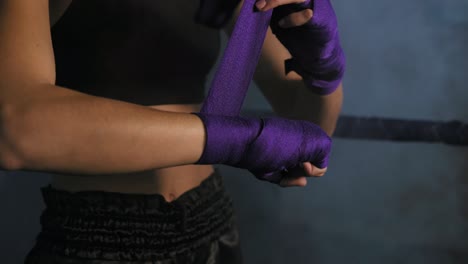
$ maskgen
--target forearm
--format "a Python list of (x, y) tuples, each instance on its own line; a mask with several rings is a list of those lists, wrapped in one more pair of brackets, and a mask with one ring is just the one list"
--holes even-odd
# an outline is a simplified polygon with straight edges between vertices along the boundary
[(200, 157), (204, 147), (205, 133), (202, 121), (194, 115), (161, 111), (147, 107), (88, 95), (64, 88), (45, 84), (40, 87), (30, 88), (29, 91), (41, 89), (26, 99), (9, 105), (9, 114), (3, 114), (1, 141), (0, 146), (8, 146), (19, 162), (19, 169), (84, 174), (97, 174), (122, 173), (174, 166), (194, 163)]
[(343, 98), (342, 89), (341, 85), (331, 94), (324, 96), (318, 95), (310, 91), (306, 86), (299, 75), (292, 71), (285, 75), (285, 71), (284, 60), (292, 57), (288, 51), (268, 29), (258, 66), (254, 78), (261, 91), (269, 102), (275, 112), (280, 116), (292, 119), (298, 119), (310, 121), (318, 125), (330, 135), (332, 135), (340, 112)]
[(159, 111), (151, 108), (104, 98), (92, 96), (65, 88), (55, 86), (55, 64), (50, 29), (49, 0), (0, 0), (0, 168), (87, 174), (121, 173), (195, 163), (201, 155), (204, 146), (205, 134), (203, 123), (197, 116), (186, 113), (174, 113)]
[(331, 94), (326, 96), (321, 96), (314, 93), (307, 89), (303, 82), (299, 80), (295, 80), (279, 78), (274, 75), (270, 75), (270, 78), (266, 78), (267, 75), (259, 75), (256, 79), (261, 91), (268, 100), (274, 111), (278, 115), (285, 118), (310, 121), (318, 125), (331, 136), (334, 132), (341, 109), (343, 97), (342, 85)]
[(333, 93), (326, 96), (321, 96), (313, 93), (304, 86), (302, 82), (298, 83), (296, 80), (295, 83), (290, 85), (296, 90), (294, 104), (290, 109), (286, 109), (285, 113), (282, 114), (292, 119), (298, 119), (310, 121), (318, 125), (330, 136), (333, 134), (340, 114), (343, 99), (342, 84)]

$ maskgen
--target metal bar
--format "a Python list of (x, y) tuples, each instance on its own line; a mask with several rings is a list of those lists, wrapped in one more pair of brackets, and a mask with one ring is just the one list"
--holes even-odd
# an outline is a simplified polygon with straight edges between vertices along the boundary
[[(333, 137), (355, 139), (407, 142), (443, 143), (456, 146), (464, 146), (468, 145), (468, 124), (460, 121), (443, 121), (421, 120), (401, 119), (377, 117), (369, 117), (342, 115), (339, 120)], [(260, 117), (275, 116), (274, 112), (261, 110), (243, 110), (242, 115), (249, 116)]]

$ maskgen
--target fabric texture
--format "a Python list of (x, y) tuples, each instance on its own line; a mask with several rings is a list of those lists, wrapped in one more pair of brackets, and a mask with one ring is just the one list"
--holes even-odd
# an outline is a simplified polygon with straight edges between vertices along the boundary
[[(195, 164), (224, 164), (249, 170), (259, 179), (279, 184), (287, 171), (299, 167), (300, 163), (308, 161), (320, 168), (324, 168), (328, 165), (328, 161), (331, 149), (331, 140), (325, 132), (318, 126), (309, 122), (301, 120), (289, 120), (277, 117), (267, 118), (247, 118), (239, 116), (240, 111), (256, 67), (273, 11), (260, 12), (255, 10), (255, 0), (245, 0), (228, 43), (214, 77), (208, 94), (199, 113), (191, 113), (198, 116), (203, 122), (206, 132), (206, 137), (204, 150), (200, 158)], [(296, 38), (296, 42), (302, 41)]]
[(148, 263), (159, 264), (192, 263), (215, 264), (219, 263), (234, 264), (242, 263), (240, 248), (239, 235), (236, 227), (231, 198), (226, 193), (219, 170), (215, 168), (215, 172), (206, 179), (198, 186), (186, 192), (172, 202), (167, 202), (161, 194), (130, 194), (100, 191), (87, 191), (71, 192), (54, 189), (49, 185), (41, 189), (46, 208), (41, 215), (42, 230), (37, 237), (37, 242), (26, 258), (25, 264), (79, 263), (94, 264), (100, 263), (105, 264), (144, 264)]
[(254, 118), (223, 116), (200, 113), (193, 113), (202, 120), (206, 130), (206, 137), (204, 150), (200, 158), (195, 164), (224, 164), (240, 168), (246, 169), (259, 179), (278, 184), (287, 171), (295, 169), (303, 162), (308, 161), (320, 168), (327, 168), (332, 144), (331, 138), (318, 126), (310, 122), (302, 120), (291, 120), (279, 117), (271, 117), (258, 119)]
[[(158, 2), (153, 0), (73, 0), (61, 18), (51, 29), (57, 75), (57, 85), (88, 94), (147, 106), (165, 104), (201, 104), (205, 96), (205, 87), (206, 77), (215, 63), (221, 46), (219, 36), (214, 32), (200, 26), (194, 27), (205, 35), (201, 36), (212, 39), (209, 49), (202, 50), (179, 35), (162, 15)], [(188, 4), (191, 17), (198, 5), (198, 2)], [(191, 23), (193, 18), (190, 17), (180, 23)]]
[(200, 112), (229, 116), (238, 116), (242, 107), (244, 100), (258, 62), (271, 16), (272, 11), (260, 12), (255, 12), (255, 0), (245, 0), (242, 6), (234, 28), (215, 73), (208, 93), (204, 101)]
[[(340, 43), (337, 19), (330, 0), (306, 0), (305, 2), (297, 4), (291, 4), (280, 6), (274, 9), (270, 23), (272, 31), (283, 45), (288, 49), (292, 56), (292, 58), (285, 61), (285, 73), (294, 71), (303, 77), (304, 82), (309, 89), (314, 92), (321, 95), (326, 95), (334, 92), (341, 82), (344, 76), (346, 62), (344, 53)], [(307, 9), (313, 9), (313, 17), (305, 24), (301, 26), (289, 28), (281, 28), (277, 23), (283, 18), (291, 13), (300, 11)]]

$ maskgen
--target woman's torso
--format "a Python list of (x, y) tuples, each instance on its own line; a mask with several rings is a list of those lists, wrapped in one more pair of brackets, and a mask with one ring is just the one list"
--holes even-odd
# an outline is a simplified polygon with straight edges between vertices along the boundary
[[(54, 49), (57, 68), (57, 85), (81, 91), (90, 94), (131, 102), (166, 111), (183, 112), (189, 113), (199, 111), (203, 96), (205, 77), (215, 60), (219, 49), (219, 32), (194, 23), (193, 18), (199, 2), (182, 0), (163, 1), (143, 0), (50, 0), (50, 12)], [(131, 193), (160, 193), (169, 201), (176, 198), (186, 191), (196, 186), (213, 171), (212, 165), (186, 165), (128, 174), (80, 176), (72, 175), (53, 175), (52, 187), (71, 191), (88, 190), (100, 190)]]

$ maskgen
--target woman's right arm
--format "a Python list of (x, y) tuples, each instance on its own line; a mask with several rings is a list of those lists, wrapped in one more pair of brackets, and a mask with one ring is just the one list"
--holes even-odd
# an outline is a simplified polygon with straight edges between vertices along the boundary
[(50, 32), (48, 0), (0, 0), (0, 168), (11, 170), (26, 170), (84, 174), (102, 174), (123, 173), (195, 163), (202, 154), (205, 143), (205, 131), (202, 121), (196, 115), (161, 111), (147, 107), (89, 95), (62, 87), (55, 86), (55, 66)]

